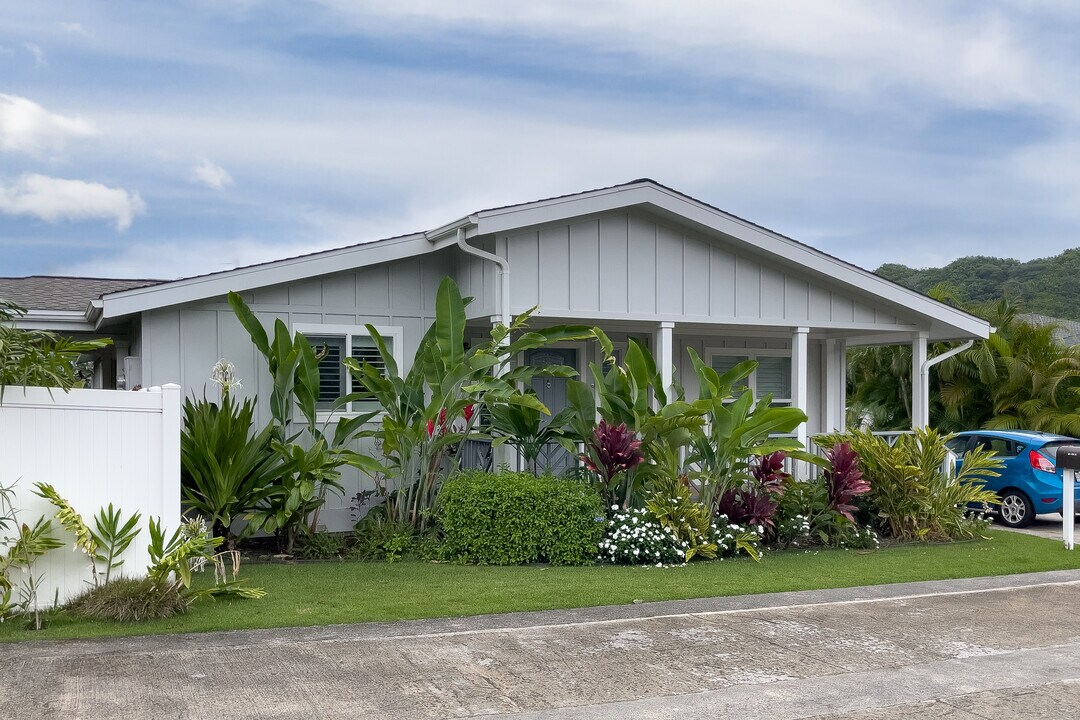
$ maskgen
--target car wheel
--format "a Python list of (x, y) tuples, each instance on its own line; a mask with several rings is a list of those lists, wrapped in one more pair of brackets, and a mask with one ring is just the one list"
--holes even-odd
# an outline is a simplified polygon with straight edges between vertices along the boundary
[(999, 518), (1004, 526), (1018, 528), (1025, 527), (1031, 524), (1035, 515), (1034, 508), (1029, 498), (1022, 492), (1015, 490), (1009, 490), (1002, 495), (999, 513)]

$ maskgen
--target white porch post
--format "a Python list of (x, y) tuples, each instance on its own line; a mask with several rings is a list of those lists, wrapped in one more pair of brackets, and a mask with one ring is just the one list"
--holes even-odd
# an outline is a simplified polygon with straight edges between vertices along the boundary
[(927, 357), (927, 342), (928, 332), (919, 332), (912, 341), (911, 389), (912, 429), (917, 429), (927, 427), (929, 420), (929, 389), (926, 377), (922, 369)]
[(823, 431), (828, 432), (841, 431), (845, 429), (846, 421), (846, 344), (844, 340), (828, 339), (825, 343), (825, 385), (824, 392), (825, 414)]
[[(518, 450), (509, 444), (503, 444), (498, 448), (494, 448), (492, 452), (492, 468), (495, 469), (504, 464), (514, 471), (522, 470), (524, 464), (521, 454)], [(516, 362), (516, 358), (511, 358), (506, 366), (496, 368), (496, 372), (501, 376), (510, 371), (512, 365)], [(489, 316), (489, 322), (493, 328), (504, 321), (502, 316)], [(508, 335), (501, 345), (509, 345), (511, 339)], [(519, 382), (519, 389), (522, 389)]]
[(676, 323), (669, 321), (661, 321), (655, 333), (656, 360), (664, 391), (670, 400), (673, 383), (673, 364), (674, 360), (673, 339), (673, 330)]
[[(796, 327), (792, 337), (791, 394), (792, 404), (809, 415), (808, 402), (808, 339), (809, 327)], [(806, 447), (808, 436), (807, 424), (803, 423), (796, 429), (797, 439)]]

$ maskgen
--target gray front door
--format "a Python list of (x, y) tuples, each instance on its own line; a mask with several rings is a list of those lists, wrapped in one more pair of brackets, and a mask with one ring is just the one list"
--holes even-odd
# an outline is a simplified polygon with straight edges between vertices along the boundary
[[(566, 378), (536, 377), (532, 381), (532, 388), (541, 402), (555, 415), (567, 406), (567, 382)], [(557, 443), (548, 443), (541, 451), (537, 461), (536, 473), (548, 472), (559, 476), (577, 465), (577, 458)], [(546, 348), (525, 352), (525, 363), (532, 366), (564, 365), (578, 369), (578, 350), (563, 348)], [(551, 417), (547, 417), (543, 422), (549, 422)]]

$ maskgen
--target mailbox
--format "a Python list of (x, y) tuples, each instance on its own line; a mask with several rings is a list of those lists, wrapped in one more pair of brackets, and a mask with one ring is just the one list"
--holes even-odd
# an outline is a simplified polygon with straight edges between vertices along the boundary
[(1063, 538), (1065, 547), (1071, 551), (1074, 546), (1075, 511), (1075, 486), (1076, 474), (1080, 469), (1080, 445), (1064, 445), (1059, 446), (1056, 457), (1057, 465), (1062, 471), (1062, 482), (1063, 504), (1062, 510), (1063, 524)]
[(1064, 470), (1080, 470), (1080, 445), (1064, 445), (1058, 447), (1057, 454), (1057, 463), (1058, 467)]

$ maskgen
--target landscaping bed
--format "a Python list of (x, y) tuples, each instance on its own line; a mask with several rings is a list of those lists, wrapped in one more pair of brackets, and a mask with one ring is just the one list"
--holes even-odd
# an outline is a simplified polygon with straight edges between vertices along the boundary
[(522, 566), (485, 566), (416, 562), (330, 562), (250, 565), (243, 568), (240, 576), (268, 592), (259, 602), (245, 602), (227, 598), (200, 602), (197, 611), (165, 620), (131, 624), (75, 620), (62, 612), (50, 615), (42, 632), (26, 631), (17, 620), (0, 624), (0, 641), (38, 640), (233, 630), (446, 617), (737, 595), (985, 576), (1080, 568), (1080, 554), (1066, 552), (1059, 542), (1005, 531), (990, 531), (988, 540), (943, 544), (907, 544), (874, 551), (819, 549), (765, 553), (759, 564), (746, 557), (663, 568), (599, 565), (578, 567)]

